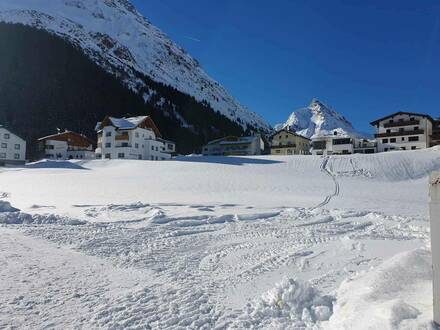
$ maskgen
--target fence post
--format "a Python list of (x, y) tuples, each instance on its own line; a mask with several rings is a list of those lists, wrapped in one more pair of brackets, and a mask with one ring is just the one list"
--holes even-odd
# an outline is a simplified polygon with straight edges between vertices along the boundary
[(433, 321), (440, 326), (440, 172), (432, 172), (430, 178), (430, 189), (429, 193), (430, 197), (430, 221), (431, 243), (433, 270)]

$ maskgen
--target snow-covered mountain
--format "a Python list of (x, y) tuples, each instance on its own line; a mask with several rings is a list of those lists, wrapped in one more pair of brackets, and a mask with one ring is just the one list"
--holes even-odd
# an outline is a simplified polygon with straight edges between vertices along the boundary
[(139, 78), (138, 72), (156, 81), (171, 86), (184, 93), (192, 96), (200, 102), (207, 101), (213, 109), (245, 128), (249, 125), (266, 130), (271, 128), (261, 117), (242, 106), (217, 82), (208, 76), (199, 63), (171, 40), (137, 11), (135, 7), (127, 0), (0, 0), (0, 21), (8, 23), (18, 23), (44, 30), (63, 38), (81, 49), (100, 66), (119, 77), (132, 89), (143, 94), (144, 99), (148, 99), (156, 92), (146, 86), (145, 82)]
[(365, 137), (367, 135), (356, 131), (351, 123), (343, 116), (330, 107), (321, 102), (316, 98), (314, 98), (309, 106), (297, 110), (290, 115), (287, 121), (283, 124), (276, 125), (275, 128), (277, 129), (289, 127), (294, 130), (299, 134), (309, 138), (319, 136), (334, 134), (335, 130), (340, 135), (348, 135), (361, 137)]

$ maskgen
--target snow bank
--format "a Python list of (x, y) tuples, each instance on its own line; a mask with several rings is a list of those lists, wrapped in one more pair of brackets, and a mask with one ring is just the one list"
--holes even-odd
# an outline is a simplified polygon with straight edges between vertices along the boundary
[(9, 202), (0, 200), (0, 224), (55, 224), (78, 225), (87, 223), (84, 221), (63, 217), (56, 215), (45, 215), (35, 214), (33, 215), (21, 212), (16, 208), (11, 206)]
[(67, 161), (59, 161), (49, 160), (45, 159), (40, 161), (26, 164), (26, 168), (41, 169), (46, 169), (44, 168), (53, 169), (57, 168), (66, 169), (86, 169), (79, 164), (75, 162)]
[(248, 304), (244, 312), (244, 315), (239, 317), (229, 328), (262, 328), (266, 329), (271, 328), (289, 329), (308, 328), (315, 328), (322, 321), (327, 321), (332, 313), (332, 304), (333, 298), (329, 296), (322, 296), (317, 289), (305, 282), (301, 282), (291, 279), (286, 279), (264, 294), (261, 298), (252, 304)]
[(329, 330), (354, 329), (433, 329), (431, 324), (432, 314), (432, 290), (431, 253), (423, 248), (400, 254), (390, 259), (372, 271), (363, 274), (351, 280), (346, 280), (337, 291), (337, 299), (334, 308), (334, 312), (329, 321), (324, 323), (324, 328)]
[(19, 211), (19, 210), (11, 206), (11, 204), (9, 202), (0, 200), (0, 213), (9, 212), (15, 212)]

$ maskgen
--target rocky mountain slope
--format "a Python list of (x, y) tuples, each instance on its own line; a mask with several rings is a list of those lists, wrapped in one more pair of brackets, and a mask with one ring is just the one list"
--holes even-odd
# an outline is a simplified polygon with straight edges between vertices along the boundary
[(294, 130), (299, 134), (310, 138), (324, 135), (333, 134), (335, 131), (342, 135), (350, 135), (354, 136), (365, 137), (365, 134), (356, 131), (351, 123), (343, 116), (330, 107), (315, 98), (312, 101), (309, 106), (299, 109), (292, 113), (284, 124), (275, 125), (277, 129), (289, 127)]
[[(158, 92), (142, 76), (147, 76), (154, 81), (171, 87), (194, 98), (199, 102), (203, 102), (216, 111), (242, 126), (244, 128), (269, 130), (270, 126), (256, 114), (249, 111), (241, 105), (218, 83), (207, 75), (198, 62), (173, 42), (162, 32), (141, 15), (129, 1), (125, 0), (1, 0), (0, 4), (0, 22), (18, 23), (44, 30), (63, 38), (81, 50), (98, 65), (119, 78), (134, 91), (141, 94), (147, 102)], [(184, 118), (178, 113), (174, 116), (179, 119), (182, 125), (186, 125)]]

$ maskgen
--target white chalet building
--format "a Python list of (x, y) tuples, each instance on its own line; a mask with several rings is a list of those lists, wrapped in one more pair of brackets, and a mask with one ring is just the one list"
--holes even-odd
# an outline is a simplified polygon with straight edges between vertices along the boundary
[(0, 125), (0, 166), (9, 165), (17, 165), (24, 164), (26, 160), (26, 141), (12, 132), (6, 128)]
[(152, 119), (148, 116), (142, 116), (126, 118), (117, 118), (106, 116), (103, 121), (98, 123), (96, 128), (98, 135), (98, 144), (95, 152), (97, 159), (127, 159), (150, 160), (166, 160), (171, 158), (171, 154), (175, 151), (175, 146), (173, 142), (161, 139), (161, 134)]
[(354, 138), (345, 135), (341, 136), (342, 135), (333, 134), (335, 135), (327, 135), (323, 136), (313, 137), (311, 145), (312, 146), (311, 151), (312, 155), (327, 155), (354, 154)]
[(431, 141), (433, 130), (434, 121), (429, 115), (406, 112), (397, 112), (372, 122), (371, 125), (375, 126), (376, 130), (375, 137), (377, 141), (377, 146), (378, 152), (384, 152), (396, 150), (412, 150), (428, 148), (431, 146)]
[(85, 136), (81, 134), (70, 131), (66, 131), (64, 132), (48, 136), (38, 139), (40, 156), (44, 158), (56, 160), (81, 159), (95, 159), (94, 142)]
[(264, 150), (264, 143), (260, 135), (254, 136), (244, 136), (246, 137), (229, 136), (211, 141), (203, 147), (203, 156), (242, 156), (257, 155), (261, 155)]

